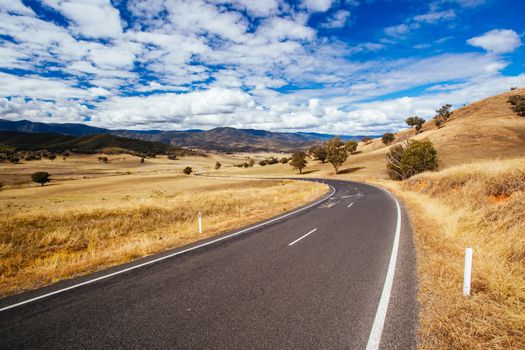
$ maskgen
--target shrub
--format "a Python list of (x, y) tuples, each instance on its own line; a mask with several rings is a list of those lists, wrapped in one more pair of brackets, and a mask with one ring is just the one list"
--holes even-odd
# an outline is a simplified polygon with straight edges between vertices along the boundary
[(98, 157), (99, 162), (108, 163), (109, 160), (108, 157)]
[(391, 179), (398, 180), (406, 179), (421, 172), (435, 170), (438, 168), (438, 164), (437, 153), (432, 143), (428, 140), (419, 141), (415, 140), (410, 140), (405, 148), (400, 145), (391, 148), (387, 155), (387, 171)]
[(271, 165), (275, 164), (279, 162), (277, 158), (276, 160), (276, 158), (272, 156), (273, 157), (268, 158), (267, 163), (267, 164)]
[(175, 153), (171, 153), (167, 155), (167, 158), (170, 160), (177, 160), (177, 155)]
[(143, 158), (141, 158), (140, 162), (142, 165), (145, 161), (145, 159)]
[(262, 160), (257, 163), (261, 166), (266, 166), (267, 164), (267, 160)]
[(351, 141), (346, 142), (345, 147), (347, 151), (347, 152), (351, 153), (355, 152), (358, 146), (358, 142), (354, 140), (349, 140)]
[(215, 164), (215, 170), (219, 170), (220, 169), (222, 165), (221, 163), (217, 161)]
[(256, 162), (252, 159), (249, 159), (248, 163), (249, 165), (249, 167), (253, 167), (253, 166), (255, 163)]
[(18, 164), (20, 162), (20, 158), (18, 156), (14, 155), (15, 156), (11, 156), (9, 159), (10, 162), (14, 164)]
[(403, 146), (398, 144), (390, 148), (390, 149), (386, 156), (387, 160), (387, 172), (390, 179), (397, 180), (403, 180), (404, 178), (403, 174), (401, 170), (401, 163), (404, 152)]
[(314, 145), (309, 149), (309, 153), (312, 158), (316, 160), (319, 160), (324, 163), (326, 159), (326, 151), (323, 146), (319, 145)]
[(44, 184), (50, 181), (49, 176), (50, 178), (50, 174), (46, 172), (36, 172), (31, 175), (31, 180), (36, 183), (40, 183), (43, 187), (44, 185)]
[(516, 113), (521, 116), (525, 116), (525, 96), (516, 95), (512, 95), (514, 96), (509, 97), (508, 101), (511, 105), (511, 109)]
[(415, 127), (416, 133), (419, 133), (422, 127), (426, 120), (417, 116), (413, 116), (415, 117), (410, 117), (405, 120), (405, 121), (407, 125)]
[(395, 135), (392, 133), (385, 133), (382, 137), (382, 142), (386, 145), (388, 145), (392, 143), (395, 139)]
[(287, 164), (289, 162), (289, 158), (283, 157), (280, 159), (280, 163), (283, 164)]
[(328, 141), (325, 145), (327, 156), (326, 160), (332, 164), (337, 175), (339, 167), (348, 159), (348, 154), (342, 142), (338, 137), (334, 137)]
[(292, 158), (291, 156), (290, 164), (293, 168), (294, 169), (298, 169), (300, 173), (302, 173), (302, 169), (304, 169), (308, 163), (306, 159), (306, 153), (302, 151), (298, 151), (298, 152), (293, 153)]
[(193, 171), (192, 167), (186, 166), (188, 167), (186, 167), (181, 171), (186, 175), (190, 175)]
[(56, 159), (56, 155), (52, 153), (53, 154), (49, 154), (48, 156), (48, 160), (49, 159), (53, 161)]

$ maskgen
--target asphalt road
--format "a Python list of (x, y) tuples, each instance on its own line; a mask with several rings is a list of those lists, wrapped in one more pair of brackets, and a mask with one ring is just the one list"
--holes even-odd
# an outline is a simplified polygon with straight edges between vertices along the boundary
[[(369, 185), (340, 181), (326, 181), (335, 191), (329, 198), (304, 210), (233, 236), (229, 233), (207, 240), (213, 243), (188, 251), (186, 247), (41, 289), (0, 300), (0, 309), (5, 307), (82, 283), (87, 284), (8, 309), (0, 311), (0, 349), (106, 348), (235, 349), (357, 349), (374, 348), (371, 334), (380, 335), (380, 349), (415, 349), (418, 310), (416, 297), (417, 287), (416, 262), (410, 229), (403, 212), (391, 292), (387, 293), (386, 318), (378, 333), (374, 322), (385, 300), (384, 289), (394, 247), (398, 217), (396, 202), (387, 192)], [(165, 259), (139, 267), (132, 267), (164, 257)], [(111, 277), (89, 282), (115, 272)]]

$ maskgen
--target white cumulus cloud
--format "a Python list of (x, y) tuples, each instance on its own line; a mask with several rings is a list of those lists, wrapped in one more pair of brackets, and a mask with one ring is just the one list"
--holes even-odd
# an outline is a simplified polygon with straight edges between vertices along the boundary
[(515, 31), (507, 29), (497, 29), (487, 32), (480, 36), (474, 37), (468, 40), (467, 43), (473, 46), (479, 47), (489, 52), (499, 54), (509, 53), (512, 52), (522, 44), (520, 37)]

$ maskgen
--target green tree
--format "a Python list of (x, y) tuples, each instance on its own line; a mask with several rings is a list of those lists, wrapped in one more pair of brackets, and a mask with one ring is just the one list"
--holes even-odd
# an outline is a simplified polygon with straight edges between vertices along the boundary
[(306, 157), (307, 157), (306, 153), (302, 151), (294, 152), (289, 163), (293, 168), (294, 169), (298, 169), (301, 174), (303, 172), (302, 171), (306, 166), (308, 162), (307, 163)]
[(52, 153), (48, 155), (48, 159), (49, 159), (53, 161), (56, 159), (56, 155)]
[(352, 153), (355, 152), (358, 146), (358, 142), (354, 140), (350, 140), (345, 143), (345, 147), (348, 153)]
[(143, 164), (145, 163), (145, 159), (143, 158), (141, 158), (140, 163)]
[(382, 141), (385, 145), (389, 145), (395, 140), (395, 136), (394, 134), (389, 132), (390, 133), (385, 133), (382, 137)]
[(451, 111), (452, 105), (448, 104), (441, 106), (437, 111), (436, 109), (436, 114), (434, 117), (434, 121), (435, 125), (439, 128), (452, 116), (452, 112)]
[(361, 139), (361, 140), (365, 145), (370, 143), (372, 142), (372, 138), (368, 136), (366, 136)]
[(344, 144), (338, 137), (334, 137), (325, 143), (325, 148), (327, 155), (326, 160), (333, 165), (336, 175), (338, 172), (338, 168), (348, 159), (348, 154), (344, 146)]
[(49, 176), (50, 178), (50, 174), (46, 172), (36, 172), (31, 175), (32, 182), (39, 183), (43, 186), (44, 186), (44, 184), (50, 181)]
[(314, 145), (309, 149), (309, 153), (312, 157), (313, 159), (318, 160), (319, 160), (324, 163), (326, 160), (326, 151), (323, 146), (319, 145)]
[(221, 163), (217, 161), (215, 164), (215, 170), (219, 170), (220, 169), (222, 165)]
[(256, 162), (252, 159), (249, 159), (248, 163), (249, 167), (253, 167), (255, 163)]
[(283, 157), (280, 159), (280, 163), (283, 164), (285, 164), (289, 162), (289, 158), (285, 157)]
[(405, 120), (406, 124), (412, 127), (415, 127), (416, 133), (419, 133), (422, 127), (426, 120), (417, 116), (413, 116), (415, 117), (410, 117)]
[(193, 171), (192, 167), (187, 166), (187, 167), (184, 168), (182, 172), (186, 175), (190, 175)]

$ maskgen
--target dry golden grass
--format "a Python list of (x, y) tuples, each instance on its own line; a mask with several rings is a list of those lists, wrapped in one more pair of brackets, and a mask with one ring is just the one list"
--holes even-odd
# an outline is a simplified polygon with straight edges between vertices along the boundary
[(125, 262), (143, 256), (190, 243), (198, 239), (196, 222), (197, 212), (203, 212), (204, 237), (208, 237), (279, 214), (312, 200), (327, 189), (324, 185), (313, 183), (302, 183), (291, 181), (261, 181), (213, 179), (190, 176), (142, 175), (131, 175), (68, 181), (42, 187), (4, 190), (0, 192), (0, 203), (3, 214), (0, 218), (0, 295), (7, 295)]
[[(525, 157), (511, 160), (492, 161), (454, 167), (435, 173), (423, 173), (402, 184), (389, 183), (387, 186), (403, 199), (409, 210), (418, 254), (419, 294), (421, 305), (420, 349), (525, 349)], [(472, 295), (469, 299), (462, 296), (464, 251), (467, 246), (474, 249)]]

